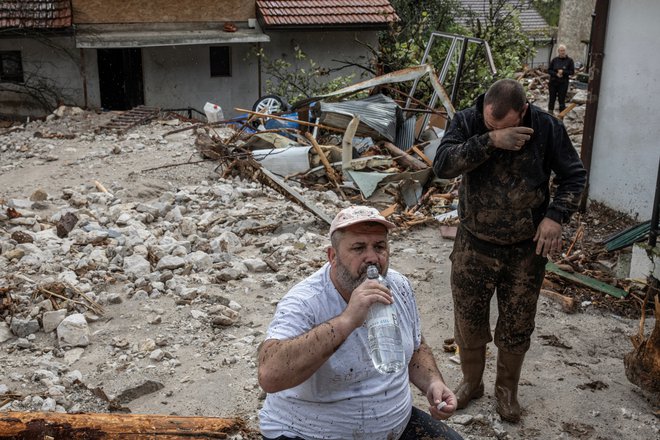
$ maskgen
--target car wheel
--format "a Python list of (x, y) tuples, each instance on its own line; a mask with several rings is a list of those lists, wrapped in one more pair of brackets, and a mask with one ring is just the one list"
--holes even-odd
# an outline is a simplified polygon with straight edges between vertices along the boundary
[(255, 112), (267, 114), (271, 114), (285, 111), (287, 106), (285, 102), (282, 98), (277, 95), (266, 95), (259, 98), (254, 104), (252, 108)]

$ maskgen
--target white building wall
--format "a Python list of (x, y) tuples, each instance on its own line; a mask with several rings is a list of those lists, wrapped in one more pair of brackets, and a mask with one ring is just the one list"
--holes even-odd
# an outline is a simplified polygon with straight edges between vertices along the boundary
[[(64, 104), (69, 105), (84, 106), (83, 81), (79, 64), (80, 54), (71, 37), (55, 37), (43, 42), (35, 38), (0, 39), (0, 51), (21, 51), (23, 72), (25, 83), (32, 87), (57, 91), (55, 101), (50, 105)], [(43, 116), (48, 113), (26, 94), (0, 91), (0, 114), (9, 115), (16, 117), (35, 116)], [(9, 87), (20, 90), (24, 87), (10, 85)]]
[[(265, 91), (267, 72), (259, 72), (260, 65), (256, 56), (252, 52), (255, 44), (233, 44), (232, 49), (232, 75), (228, 77), (210, 77), (209, 45), (195, 45), (141, 48), (145, 105), (169, 109), (177, 109), (191, 107), (201, 111), (207, 101), (220, 105), (226, 117), (239, 115), (235, 108), (251, 109), (254, 103)], [(21, 50), (26, 78), (36, 72), (42, 77), (47, 79), (52, 88), (60, 91), (61, 103), (100, 110), (101, 102), (96, 49), (77, 49), (71, 37), (55, 38), (55, 44), (66, 49), (68, 55), (49, 46), (30, 39), (0, 39), (0, 50)], [(342, 66), (333, 59), (369, 65), (370, 53), (365, 45), (358, 44), (357, 40), (377, 48), (377, 31), (356, 32), (352, 31), (318, 32), (273, 32), (269, 34), (273, 42), (261, 44), (270, 59), (283, 58), (294, 63), (293, 49), (297, 43), (318, 65), (331, 68)], [(38, 110), (22, 96), (0, 92), (0, 113), (16, 116), (44, 116), (46, 112)], [(361, 81), (363, 70), (356, 68), (347, 68), (330, 76), (356, 74), (351, 83)]]
[[(349, 62), (373, 68), (371, 64), (371, 54), (366, 45), (378, 49), (378, 31), (303, 31), (294, 32), (288, 31), (267, 31), (272, 42), (263, 45), (264, 52), (267, 58), (272, 60), (283, 59), (293, 65), (297, 63), (294, 56), (294, 49), (297, 45), (307, 55), (308, 59), (298, 63), (299, 67), (308, 68), (310, 58), (319, 66), (332, 69), (346, 66), (339, 61)], [(374, 76), (363, 69), (350, 66), (332, 73), (329, 78), (354, 74), (350, 85)], [(264, 94), (266, 81), (269, 77), (267, 69), (263, 68)]]
[(634, 215), (639, 215), (641, 221), (650, 219), (660, 156), (660, 124), (657, 119), (660, 114), (660, 81), (658, 77), (660, 62), (657, 52), (660, 30), (658, 23), (660, 16), (660, 3), (656, 0), (617, 0), (610, 3), (597, 117), (595, 131), (590, 179), (589, 198), (601, 202), (614, 209)]
[(232, 75), (225, 77), (212, 77), (210, 73), (209, 45), (199, 45), (143, 48), (142, 53), (145, 105), (169, 109), (174, 109), (191, 107), (203, 112), (204, 104), (208, 101), (221, 106), (225, 117), (232, 117), (236, 115), (235, 107), (250, 109), (259, 96), (258, 92), (259, 76), (257, 59), (253, 56), (248, 57), (252, 44), (232, 45)]

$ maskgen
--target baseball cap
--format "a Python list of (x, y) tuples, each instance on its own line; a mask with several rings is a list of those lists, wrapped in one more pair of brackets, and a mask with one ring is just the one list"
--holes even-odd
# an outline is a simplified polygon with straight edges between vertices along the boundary
[(351, 206), (342, 210), (336, 215), (331, 224), (329, 234), (330, 238), (335, 231), (358, 223), (369, 222), (376, 222), (382, 224), (387, 227), (388, 230), (394, 228), (395, 224), (389, 221), (380, 214), (378, 210), (372, 207), (358, 205), (354, 206)]

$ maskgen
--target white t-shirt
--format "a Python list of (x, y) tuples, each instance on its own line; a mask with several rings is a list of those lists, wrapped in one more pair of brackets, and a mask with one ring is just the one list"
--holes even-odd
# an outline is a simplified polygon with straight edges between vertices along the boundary
[[(311, 439), (398, 439), (407, 424), (412, 410), (412, 400), (407, 367), (414, 350), (419, 347), (421, 340), (421, 329), (415, 297), (409, 281), (395, 270), (389, 270), (387, 277), (397, 310), (406, 359), (406, 367), (397, 373), (383, 375), (376, 370), (369, 356), (367, 330), (365, 326), (355, 329), (331, 357), (307, 380), (298, 386), (272, 394), (268, 394), (260, 414), (260, 427), (263, 435), (272, 439), (282, 435)], [(267, 331), (266, 339), (288, 340), (298, 336), (340, 314), (346, 307), (346, 303), (334, 286), (330, 278), (330, 266), (327, 262), (321, 269), (292, 288), (278, 304), (274, 318)]]

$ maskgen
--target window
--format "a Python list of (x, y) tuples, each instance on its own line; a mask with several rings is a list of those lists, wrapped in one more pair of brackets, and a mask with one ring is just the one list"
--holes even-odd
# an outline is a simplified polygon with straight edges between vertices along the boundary
[(15, 82), (20, 83), (24, 82), (22, 65), (21, 52), (19, 51), (0, 51), (0, 81), (7, 82)]
[(210, 47), (210, 61), (211, 75), (212, 77), (223, 76), (231, 76), (231, 48), (228, 46), (220, 46), (218, 47)]

